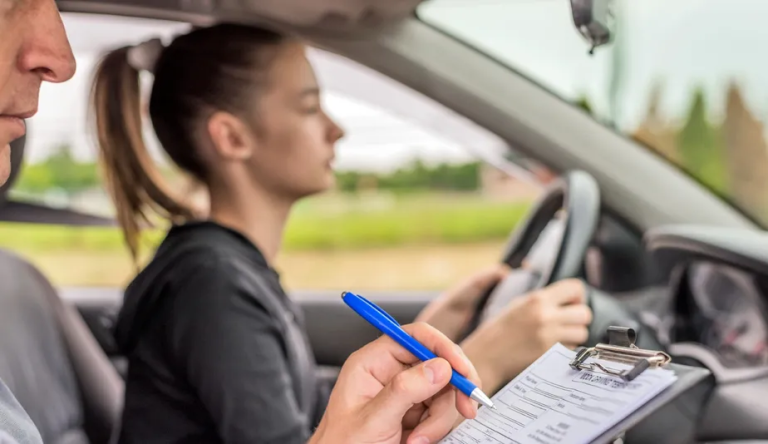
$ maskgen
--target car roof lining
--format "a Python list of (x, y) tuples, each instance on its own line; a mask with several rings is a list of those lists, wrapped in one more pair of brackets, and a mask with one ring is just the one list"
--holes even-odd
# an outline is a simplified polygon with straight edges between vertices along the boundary
[(315, 33), (320, 32), (331, 35), (352, 37), (374, 33), (412, 15), (422, 0), (275, 0), (133, 0), (129, 2), (122, 0), (58, 0), (60, 11), (120, 15), (184, 21), (197, 25), (204, 26), (220, 21), (232, 21), (275, 26), (287, 31), (295, 31), (310, 30)]

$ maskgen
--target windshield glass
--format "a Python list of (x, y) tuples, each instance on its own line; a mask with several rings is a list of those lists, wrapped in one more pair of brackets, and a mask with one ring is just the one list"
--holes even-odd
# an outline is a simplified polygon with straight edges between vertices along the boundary
[(616, 36), (612, 44), (597, 48), (590, 56), (588, 44), (573, 27), (569, 0), (430, 0), (419, 8), (418, 15), (424, 21), (492, 56), (566, 100), (585, 108), (599, 120), (654, 150), (763, 225), (768, 225), (768, 147), (763, 119), (768, 119), (768, 27), (764, 24), (768, 13), (768, 0), (639, 0), (617, 1), (615, 6)]

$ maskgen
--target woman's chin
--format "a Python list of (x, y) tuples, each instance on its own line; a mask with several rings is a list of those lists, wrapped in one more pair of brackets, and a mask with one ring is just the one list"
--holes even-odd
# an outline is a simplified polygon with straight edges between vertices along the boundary
[(336, 182), (334, 178), (332, 178), (322, 181), (320, 181), (312, 186), (308, 186), (300, 190), (295, 190), (296, 198), (305, 198), (324, 193), (334, 188)]
[(318, 181), (318, 186), (313, 194), (321, 193), (328, 191), (332, 189), (336, 186), (336, 178), (335, 173), (331, 172), (325, 176), (322, 181)]

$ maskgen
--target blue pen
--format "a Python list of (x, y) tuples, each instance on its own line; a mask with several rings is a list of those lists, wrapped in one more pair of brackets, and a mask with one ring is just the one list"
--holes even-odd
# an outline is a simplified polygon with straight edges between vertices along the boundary
[[(436, 358), (435, 354), (402, 329), (399, 323), (390, 315), (375, 304), (363, 297), (349, 292), (342, 292), (342, 298), (345, 303), (368, 322), (400, 344), (420, 360), (425, 361)], [(494, 404), (490, 398), (464, 376), (454, 370), (450, 381), (452, 385), (472, 399), (485, 406), (495, 409)]]

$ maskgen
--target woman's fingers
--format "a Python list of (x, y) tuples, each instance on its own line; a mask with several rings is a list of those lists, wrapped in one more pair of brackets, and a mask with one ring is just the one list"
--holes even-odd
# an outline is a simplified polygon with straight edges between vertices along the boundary
[(547, 291), (549, 299), (557, 305), (578, 304), (584, 304), (586, 301), (586, 286), (581, 280), (575, 279), (567, 279), (556, 282), (539, 291)]
[(582, 304), (575, 305), (570, 305), (559, 307), (556, 316), (557, 316), (556, 321), (562, 325), (569, 325), (580, 326), (589, 325), (592, 320), (592, 312), (590, 308)]
[(562, 326), (557, 331), (558, 341), (564, 345), (569, 346), (578, 346), (583, 344), (587, 341), (589, 333), (587, 326)]

